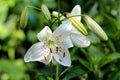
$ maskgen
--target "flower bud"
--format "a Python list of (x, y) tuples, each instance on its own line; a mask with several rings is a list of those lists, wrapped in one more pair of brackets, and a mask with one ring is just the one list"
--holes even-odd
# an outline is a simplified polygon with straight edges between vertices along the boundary
[(42, 12), (48, 21), (49, 20), (51, 19), (51, 15), (46, 5), (42, 4), (41, 7)]
[(68, 19), (70, 20), (75, 28), (82, 33), (82, 34), (87, 35), (88, 33), (86, 29), (82, 23), (75, 17), (71, 17), (73, 16), (69, 13), (68, 12), (67, 17), (70, 17)]
[(86, 15), (84, 18), (84, 19), (88, 26), (90, 30), (94, 32), (100, 39), (104, 40), (108, 40), (108, 38), (106, 34), (103, 30), (93, 19)]
[(28, 7), (24, 7), (24, 8), (21, 14), (20, 21), (20, 27), (25, 28), (26, 24), (27, 26), (28, 18)]
[[(57, 11), (53, 11), (52, 14), (53, 16), (58, 17), (58, 12)], [(61, 20), (65, 19), (64, 15), (63, 17), (61, 13), (60, 15), (60, 20)]]

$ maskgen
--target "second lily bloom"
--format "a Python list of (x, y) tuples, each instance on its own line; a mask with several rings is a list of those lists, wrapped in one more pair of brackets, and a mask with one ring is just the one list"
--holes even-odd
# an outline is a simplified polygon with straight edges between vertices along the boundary
[[(72, 21), (68, 19), (70, 18), (66, 19), (68, 20), (62, 21), (62, 25), (63, 24), (69, 23), (72, 24), (72, 28), (70, 32), (70, 37), (72, 42), (75, 46), (82, 47), (88, 47), (90, 45), (90, 41), (88, 40), (86, 36), (83, 35), (83, 33), (87, 34), (87, 32), (83, 25), (79, 23), (82, 23), (80, 22), (81, 20), (81, 16), (77, 16), (81, 14), (81, 7), (78, 5), (76, 5), (72, 10), (70, 14), (72, 19), (73, 15), (74, 17), (75, 22), (78, 22), (76, 23), (70, 22)], [(59, 12), (53, 11), (53, 15), (57, 17), (58, 13)], [(61, 19), (64, 19), (66, 17), (62, 16)], [(70, 25), (66, 26), (69, 27), (69, 26)], [(75, 24), (77, 25), (74, 25)]]

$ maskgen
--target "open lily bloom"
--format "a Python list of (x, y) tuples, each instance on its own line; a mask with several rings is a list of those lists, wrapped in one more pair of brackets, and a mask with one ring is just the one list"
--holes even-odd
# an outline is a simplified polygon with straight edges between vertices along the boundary
[[(85, 36), (80, 32), (72, 25), (72, 27), (70, 35), (72, 43), (76, 46), (81, 47), (88, 47), (90, 45), (90, 41), (85, 37), (87, 36)], [(72, 16), (76, 15), (80, 15), (81, 13), (81, 9), (79, 5), (77, 5), (72, 9), (71, 14)], [(64, 21), (61, 23), (63, 24), (69, 23), (73, 24), (68, 20)], [(76, 16), (76, 19), (79, 21), (81, 21), (81, 16)], [(60, 17), (64, 19), (65, 17), (64, 16)], [(57, 12), (53, 12), (56, 13), (57, 15)], [(69, 27), (68, 25), (67, 27)]]
[[(45, 26), (45, 28), (40, 32), (39, 32), (37, 36), (40, 41), (40, 42), (34, 44), (30, 47), (25, 56), (24, 59), (25, 62), (36, 61), (42, 62), (46, 64), (50, 63), (50, 62), (52, 59), (53, 56), (55, 60), (59, 63), (64, 66), (70, 66), (71, 64), (71, 60), (70, 55), (68, 49), (68, 48), (73, 47), (72, 43), (70, 39), (69, 33), (71, 29), (70, 25), (71, 26), (73, 26), (69, 23), (65, 23), (67, 24), (62, 24), (52, 33), (51, 29), (47, 26)], [(69, 27), (65, 27), (67, 26), (69, 25)]]

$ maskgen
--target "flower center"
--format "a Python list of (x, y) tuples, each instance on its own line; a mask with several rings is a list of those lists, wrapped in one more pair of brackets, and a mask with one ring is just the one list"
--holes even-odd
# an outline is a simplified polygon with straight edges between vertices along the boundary
[(55, 40), (52, 38), (50, 38), (47, 43), (49, 48), (50, 48), (50, 52), (52, 53), (55, 49), (56, 48), (55, 45)]
[(50, 50), (50, 53), (54, 53), (59, 52), (60, 48), (56, 43), (55, 45), (55, 39), (49, 39), (48, 42), (48, 46)]
[(51, 48), (53, 48), (55, 43), (54, 40), (50, 39), (48, 41), (48, 46)]

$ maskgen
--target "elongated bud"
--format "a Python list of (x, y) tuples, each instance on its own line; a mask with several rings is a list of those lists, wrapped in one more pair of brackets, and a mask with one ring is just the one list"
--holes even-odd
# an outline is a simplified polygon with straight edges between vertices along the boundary
[(49, 20), (51, 19), (51, 15), (49, 10), (48, 9), (46, 5), (42, 4), (41, 7), (42, 12), (48, 21)]
[(76, 29), (82, 33), (82, 34), (87, 35), (88, 33), (86, 29), (82, 23), (75, 17), (71, 17), (69, 16), (73, 16), (69, 13), (68, 12), (67, 17), (69, 17), (68, 19), (70, 20)]
[[(58, 17), (58, 12), (57, 11), (53, 11), (52, 14), (53, 16)], [(63, 17), (61, 13), (60, 15), (60, 20), (61, 20), (65, 19), (64, 15)]]
[(104, 40), (108, 40), (108, 38), (106, 34), (103, 30), (93, 19), (86, 15), (84, 18), (84, 19), (88, 26), (90, 30), (94, 32), (100, 39)]
[(28, 20), (28, 7), (24, 7), (24, 8), (21, 14), (20, 20), (20, 24), (21, 28), (25, 28), (27, 24)]

